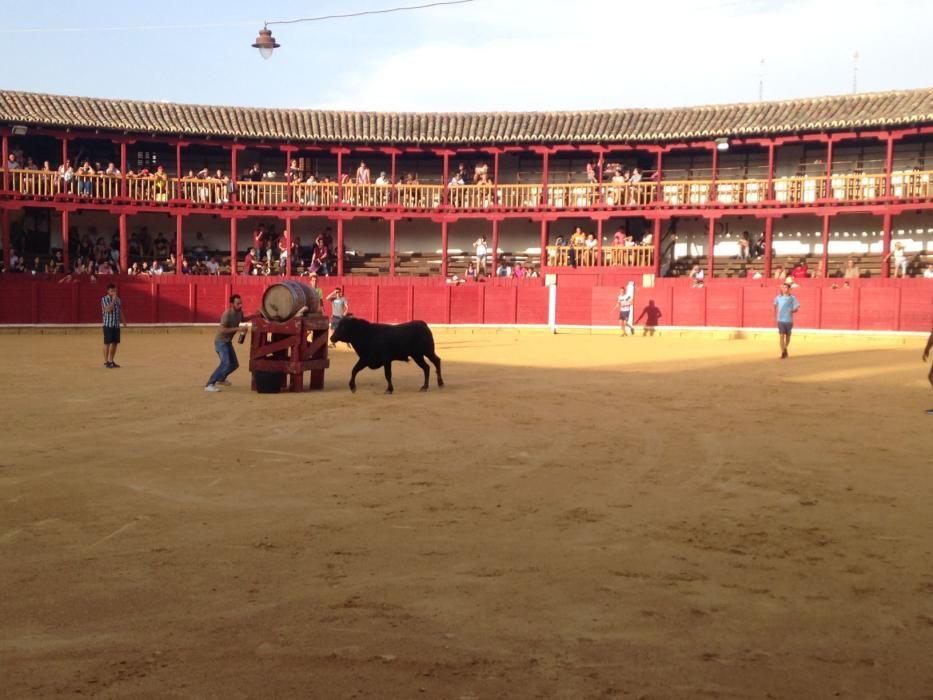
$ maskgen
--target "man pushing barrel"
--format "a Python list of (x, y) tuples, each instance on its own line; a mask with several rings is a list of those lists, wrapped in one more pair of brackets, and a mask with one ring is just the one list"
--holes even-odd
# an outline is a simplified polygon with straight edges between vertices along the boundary
[(240, 367), (232, 343), (233, 337), (240, 331), (240, 342), (244, 341), (247, 328), (244, 322), (260, 316), (260, 311), (244, 318), (242, 310), (242, 300), (240, 294), (233, 294), (229, 301), (230, 305), (222, 314), (217, 332), (214, 339), (214, 348), (220, 359), (220, 364), (211, 375), (204, 391), (214, 393), (222, 390), (216, 385), (232, 386), (227, 377)]

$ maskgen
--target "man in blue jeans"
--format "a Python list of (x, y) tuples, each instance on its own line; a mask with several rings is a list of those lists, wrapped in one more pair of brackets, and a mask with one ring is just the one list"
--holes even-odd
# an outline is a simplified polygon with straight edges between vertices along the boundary
[(788, 356), (787, 348), (790, 341), (793, 324), (793, 314), (799, 310), (800, 306), (799, 301), (790, 292), (790, 285), (784, 282), (781, 286), (781, 293), (774, 299), (774, 306), (776, 310), (776, 319), (780, 337), (781, 359), (786, 359)]
[(241, 338), (245, 337), (246, 329), (244, 321), (254, 318), (259, 315), (258, 312), (244, 319), (242, 308), (242, 300), (239, 294), (234, 294), (229, 299), (230, 307), (222, 313), (219, 327), (214, 339), (214, 347), (220, 359), (220, 364), (210, 377), (204, 389), (207, 392), (219, 392), (220, 388), (216, 385), (232, 386), (227, 377), (240, 367), (232, 343), (233, 338), (240, 330), (242, 334)]

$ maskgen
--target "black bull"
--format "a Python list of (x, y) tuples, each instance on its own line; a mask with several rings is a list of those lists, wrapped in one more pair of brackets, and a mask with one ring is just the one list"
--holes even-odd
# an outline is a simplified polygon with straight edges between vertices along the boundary
[(441, 372), (441, 359), (435, 354), (433, 334), (424, 321), (414, 321), (397, 325), (371, 323), (365, 320), (347, 316), (340, 321), (331, 337), (331, 343), (346, 342), (355, 350), (359, 358), (352, 370), (349, 386), (352, 392), (356, 391), (355, 377), (365, 366), (373, 370), (383, 366), (387, 383), (386, 393), (391, 394), (394, 390), (391, 373), (391, 362), (396, 361), (407, 361), (410, 357), (424, 371), (424, 382), (420, 391), (428, 391), (430, 369), (424, 358), (428, 358), (436, 368), (438, 386), (442, 388), (444, 384)]

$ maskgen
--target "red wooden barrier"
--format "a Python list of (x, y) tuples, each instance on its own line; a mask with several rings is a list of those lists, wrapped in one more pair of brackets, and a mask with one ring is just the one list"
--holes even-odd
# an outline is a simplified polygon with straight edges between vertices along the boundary
[[(387, 278), (330, 278), (321, 280), (325, 295), (342, 284), (353, 314), (379, 322), (396, 323), (418, 318), (430, 323), (471, 324), (547, 324), (549, 291), (540, 280), (501, 280), (452, 286), (432, 278), (391, 279)], [(802, 304), (795, 323), (798, 328), (929, 331), (933, 317), (933, 280), (856, 279), (847, 285), (841, 280), (805, 280), (794, 292)], [(779, 289), (775, 280), (712, 280), (703, 288), (693, 288), (682, 279), (659, 279), (653, 288), (640, 287), (641, 278), (636, 279), (635, 318), (651, 299), (661, 312), (660, 325), (730, 327), (769, 327), (773, 325), (773, 300)], [(147, 279), (115, 277), (129, 323), (216, 323), (234, 291), (242, 295), (247, 311), (258, 309), (264, 289), (274, 280), (246, 276)], [(108, 279), (62, 283), (44, 276), (0, 275), (0, 325), (100, 323), (100, 304)], [(620, 286), (632, 276), (601, 277), (576, 274), (567, 285), (561, 277), (557, 294), (557, 325), (617, 325), (617, 315), (611, 312)], [(594, 281), (613, 283), (593, 286)]]

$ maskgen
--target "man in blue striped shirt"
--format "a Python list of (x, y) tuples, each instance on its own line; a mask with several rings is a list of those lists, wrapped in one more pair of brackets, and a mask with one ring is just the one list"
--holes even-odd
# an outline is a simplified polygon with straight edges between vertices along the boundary
[(120, 326), (127, 326), (122, 310), (122, 304), (117, 294), (116, 285), (111, 283), (107, 287), (107, 294), (101, 298), (101, 306), (103, 321), (104, 351), (104, 368), (117, 368), (121, 367), (114, 360), (117, 347), (120, 342)]

